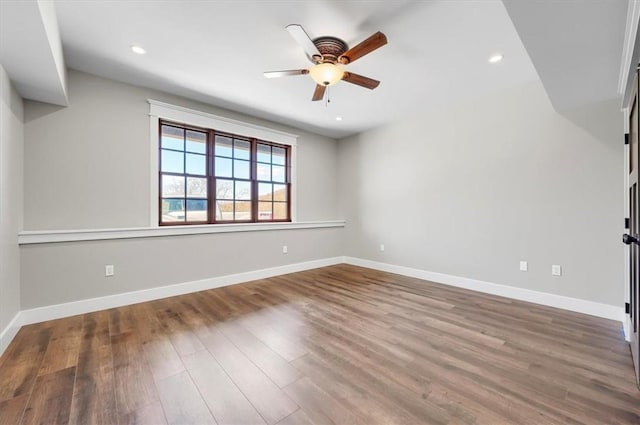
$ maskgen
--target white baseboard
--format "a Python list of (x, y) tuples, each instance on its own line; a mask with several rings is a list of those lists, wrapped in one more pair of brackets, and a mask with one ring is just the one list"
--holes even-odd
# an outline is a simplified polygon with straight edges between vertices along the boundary
[(351, 257), (334, 257), (217, 277), (124, 293), (19, 311), (0, 335), (0, 356), (4, 352), (19, 330), (21, 326), (81, 314), (205, 290), (296, 272), (343, 263), (384, 271), (481, 292), (525, 301), (625, 322), (624, 308), (620, 307), (504, 285), (472, 279)]
[(20, 329), (22, 325), (20, 317), (22, 315), (18, 312), (0, 334), (0, 356), (4, 352), (9, 345)]
[(625, 313), (623, 321), (623, 326), (625, 338), (627, 342), (631, 342), (631, 327), (632, 323), (631, 322), (630, 317), (627, 313), (626, 315)]
[(241, 273), (170, 285), (142, 290), (105, 296), (24, 310), (20, 311), (5, 330), (0, 335), (0, 356), (17, 333), (21, 326), (51, 320), (144, 302), (179, 295), (251, 281), (291, 273), (343, 263), (343, 257), (329, 258), (298, 263)]
[(130, 292), (42, 307), (21, 311), (21, 323), (24, 325), (107, 309), (190, 293), (286, 274), (342, 263), (342, 257), (330, 258), (286, 265), (229, 275), (222, 276)]
[(347, 256), (343, 259), (345, 263), (421, 279), (466, 289), (543, 305), (619, 321), (624, 323), (625, 317), (624, 308), (606, 304), (521, 288), (462, 277), (401, 266)]

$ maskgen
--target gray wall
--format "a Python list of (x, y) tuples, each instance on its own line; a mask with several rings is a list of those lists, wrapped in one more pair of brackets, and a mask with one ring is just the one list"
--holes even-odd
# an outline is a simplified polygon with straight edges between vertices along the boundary
[[(179, 236), (135, 239), (32, 245), (22, 247), (22, 308), (26, 309), (180, 283), (338, 256), (342, 255), (342, 228), (226, 233), (192, 236)], [(104, 264), (115, 264), (116, 276), (104, 278)], [(282, 254), (282, 245), (288, 245), (288, 254)]]
[(70, 69), (68, 76), (69, 107), (65, 108), (32, 101), (25, 101), (25, 228), (29, 230), (140, 227), (149, 226), (149, 220), (150, 204), (149, 170), (150, 164), (149, 131), (149, 98), (252, 123), (300, 135), (297, 150), (297, 209), (299, 221), (333, 219), (337, 218), (336, 141), (331, 139), (263, 120), (231, 112), (164, 93), (117, 82)]
[[(297, 221), (328, 220), (337, 218), (337, 144), (335, 140), (194, 102), (164, 93), (120, 83), (73, 70), (68, 73), (69, 107), (63, 108), (32, 101), (25, 101), (25, 230), (145, 227), (149, 225), (150, 203), (149, 171), (150, 163), (148, 98), (170, 103), (299, 134), (297, 150)], [(272, 231), (155, 238), (150, 239), (50, 244), (21, 247), (22, 293), (22, 308), (29, 308), (214, 277), (342, 255), (342, 228)], [(104, 267), (107, 263), (115, 265), (116, 275), (112, 278), (104, 278)], [(285, 243), (289, 249), (289, 254), (281, 254)]]
[[(401, 121), (338, 142), (342, 216), (346, 219), (345, 254), (351, 256), (620, 306), (623, 302), (623, 250), (621, 242), (624, 194), (621, 179), (623, 162), (622, 119), (618, 100), (589, 106), (562, 116), (554, 112), (541, 85), (538, 81), (442, 110), (424, 111)], [(552, 277), (550, 271), (552, 263), (563, 266), (563, 277)], [(520, 259), (529, 261), (529, 271), (525, 273), (518, 270)], [(385, 244), (385, 252), (379, 252), (379, 244)]]
[(0, 332), (2, 332), (20, 309), (20, 254), (17, 242), (17, 234), (22, 228), (23, 204), (23, 147), (24, 143), (23, 124), (23, 102), (11, 84), (4, 68), (0, 65)]
[[(424, 111), (406, 119), (339, 142), (157, 92), (73, 71), (69, 73), (70, 108), (61, 108), (28, 101), (25, 105), (25, 225), (26, 230), (147, 226), (149, 214), (149, 125), (147, 97), (301, 134), (298, 151), (298, 220), (347, 219), (347, 229), (297, 230), (27, 246), (21, 248), (22, 306), (29, 308), (328, 257), (347, 255), (616, 305), (623, 303), (621, 227), (623, 193), (620, 180), (623, 156), (621, 115), (616, 101), (594, 105), (561, 116), (554, 112), (540, 83), (532, 83), (445, 109)], [(103, 278), (104, 264), (116, 265), (116, 277)], [(563, 265), (563, 277), (550, 276), (551, 263)], [(518, 260), (529, 261), (529, 272), (518, 272)], [(281, 254), (282, 244), (289, 244), (290, 254)], [(377, 250), (382, 242), (386, 252)]]

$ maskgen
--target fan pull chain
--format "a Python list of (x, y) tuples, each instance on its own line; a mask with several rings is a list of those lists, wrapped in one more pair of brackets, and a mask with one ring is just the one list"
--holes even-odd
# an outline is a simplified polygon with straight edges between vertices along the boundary
[(325, 108), (328, 108), (330, 101), (331, 103), (330, 96), (330, 86), (327, 86), (326, 91), (326, 95)]

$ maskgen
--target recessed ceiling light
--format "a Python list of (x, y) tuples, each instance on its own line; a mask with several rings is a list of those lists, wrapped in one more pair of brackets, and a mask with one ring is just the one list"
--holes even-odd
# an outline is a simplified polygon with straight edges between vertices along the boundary
[(503, 55), (501, 54), (494, 54), (488, 59), (489, 63), (497, 63), (503, 60)]
[(132, 52), (136, 53), (137, 54), (142, 55), (146, 54), (146, 50), (140, 46), (136, 45), (132, 45), (131, 48)]
[(344, 119), (340, 116), (338, 116), (334, 119), (336, 119), (336, 121), (341, 121)]

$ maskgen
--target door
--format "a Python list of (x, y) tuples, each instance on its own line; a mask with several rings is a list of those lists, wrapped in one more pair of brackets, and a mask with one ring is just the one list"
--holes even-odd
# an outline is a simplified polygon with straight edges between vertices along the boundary
[(633, 93), (630, 103), (629, 112), (629, 160), (628, 164), (629, 172), (628, 186), (629, 208), (629, 234), (623, 235), (623, 242), (629, 245), (630, 261), (629, 285), (630, 293), (630, 318), (631, 322), (630, 337), (630, 342), (637, 383), (640, 384), (640, 366), (639, 362), (640, 356), (639, 322), (640, 308), (639, 304), (640, 290), (640, 222), (639, 218), (640, 212), (640, 200), (638, 184), (638, 167), (640, 163), (639, 150), (639, 142), (638, 84), (638, 75), (636, 74)]

